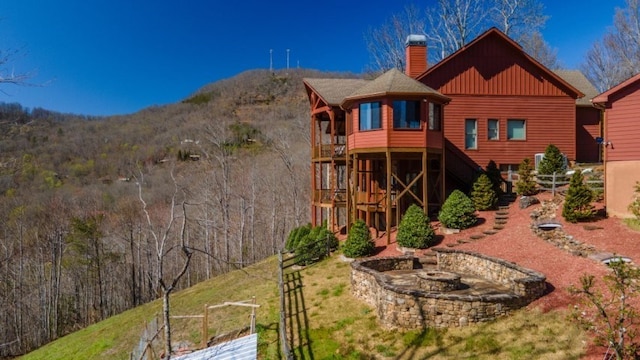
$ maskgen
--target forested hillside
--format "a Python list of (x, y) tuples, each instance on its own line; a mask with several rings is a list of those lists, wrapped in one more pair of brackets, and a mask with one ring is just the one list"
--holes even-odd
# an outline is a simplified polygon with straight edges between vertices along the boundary
[(183, 288), (221, 273), (248, 265), (273, 254), (280, 249), (290, 229), (308, 221), (309, 177), (309, 108), (301, 77), (345, 76), (297, 69), (286, 72), (251, 71), (208, 85), (180, 103), (147, 109), (132, 115), (101, 118), (59, 114), (40, 109), (28, 110), (14, 104), (3, 104), (0, 114), (0, 260), (0, 357), (16, 356), (82, 327), (159, 297), (161, 285), (170, 285), (190, 257), (189, 268), (176, 287)]

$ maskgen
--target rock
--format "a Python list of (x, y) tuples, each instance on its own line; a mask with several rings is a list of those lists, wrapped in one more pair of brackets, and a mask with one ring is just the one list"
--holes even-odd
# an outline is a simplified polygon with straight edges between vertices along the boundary
[(533, 196), (521, 196), (519, 203), (519, 205), (520, 209), (524, 209), (530, 206), (541, 203), (539, 199)]

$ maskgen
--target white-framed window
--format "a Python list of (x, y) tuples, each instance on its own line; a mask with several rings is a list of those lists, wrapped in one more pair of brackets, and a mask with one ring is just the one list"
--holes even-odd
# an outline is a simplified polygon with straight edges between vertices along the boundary
[(488, 140), (492, 140), (494, 141), (499, 140), (499, 120), (497, 119), (493, 119), (489, 118), (487, 124), (487, 138)]
[(507, 140), (526, 140), (526, 121), (523, 119), (507, 119)]
[(361, 103), (359, 106), (359, 130), (372, 130), (381, 128), (381, 102), (370, 102), (368, 103)]
[(465, 149), (477, 149), (477, 119), (465, 119)]

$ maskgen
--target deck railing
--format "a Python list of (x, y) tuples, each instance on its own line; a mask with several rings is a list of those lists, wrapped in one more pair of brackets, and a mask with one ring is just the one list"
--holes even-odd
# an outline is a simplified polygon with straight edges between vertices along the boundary
[(318, 146), (314, 146), (313, 151), (313, 158), (344, 158), (346, 155), (346, 144), (322, 144)]

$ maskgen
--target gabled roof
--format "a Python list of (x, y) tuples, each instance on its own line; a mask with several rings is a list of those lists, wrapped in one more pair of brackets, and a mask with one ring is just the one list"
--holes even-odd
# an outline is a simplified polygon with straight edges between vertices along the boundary
[(595, 97), (590, 101), (595, 104), (604, 104), (609, 101), (609, 97), (635, 83), (640, 81), (640, 73), (622, 82), (601, 94), (600, 94)]
[(584, 94), (584, 97), (580, 98), (576, 100), (576, 106), (593, 106), (590, 100), (598, 94), (598, 92), (594, 85), (590, 82), (582, 72), (578, 70), (562, 70), (558, 69), (553, 71), (562, 78)]
[(359, 88), (370, 82), (369, 80), (357, 79), (333, 79), (311, 78), (304, 78), (303, 81), (311, 90), (320, 96), (325, 103), (330, 106), (340, 106), (344, 99)]
[(409, 95), (428, 96), (436, 98), (446, 102), (450, 101), (450, 99), (428, 86), (408, 76), (397, 69), (393, 68), (377, 78), (369, 82), (355, 91), (345, 98), (342, 107), (346, 107), (355, 100), (374, 97), (379, 97), (393, 95), (405, 96)]
[(415, 79), (420, 80), (430, 74), (437, 71), (446, 64), (450, 62), (455, 58), (469, 49), (475, 46), (491, 36), (496, 36), (521, 54), (525, 59), (538, 68), (544, 73), (567, 89), (568, 94), (577, 99), (583, 97), (584, 94), (538, 61), (534, 58), (527, 54), (521, 46), (497, 28), (493, 27), (480, 35), (471, 42), (459, 49), (428, 69)]

